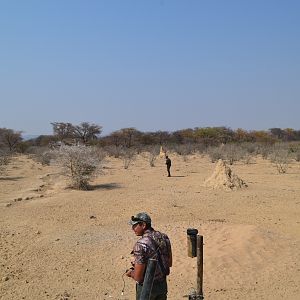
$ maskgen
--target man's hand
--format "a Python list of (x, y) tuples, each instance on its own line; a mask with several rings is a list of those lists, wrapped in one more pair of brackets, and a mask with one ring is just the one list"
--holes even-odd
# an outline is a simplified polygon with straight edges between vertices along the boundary
[(134, 269), (132, 266), (130, 269), (126, 270), (125, 276), (126, 275), (128, 277), (133, 277), (131, 276)]
[(138, 282), (142, 282), (144, 278), (144, 274), (146, 266), (145, 264), (135, 264), (135, 266), (133, 274), (131, 274), (131, 276), (134, 280)]

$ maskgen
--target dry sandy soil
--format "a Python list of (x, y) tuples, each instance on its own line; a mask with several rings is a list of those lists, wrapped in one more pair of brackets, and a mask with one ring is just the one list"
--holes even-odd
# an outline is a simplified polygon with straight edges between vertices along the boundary
[(123, 169), (122, 160), (112, 159), (106, 160), (104, 174), (95, 179), (92, 191), (76, 191), (66, 188), (66, 183), (56, 168), (43, 166), (24, 156), (17, 157), (9, 167), (7, 175), (0, 177), (0, 294), (1, 300), (12, 299), (134, 299), (134, 282), (128, 278), (123, 278), (126, 284), (123, 297), (121, 293), (123, 285), (122, 273), (130, 266), (130, 252), (136, 238), (127, 222), (132, 215), (143, 210), (152, 216), (154, 228), (168, 234), (172, 242), (174, 263), (169, 279), (169, 299), (183, 299), (196, 285), (196, 259), (187, 257), (186, 228), (196, 227), (204, 237), (204, 299), (300, 299), (300, 164), (294, 162), (285, 174), (279, 175), (272, 164), (258, 157), (252, 164), (238, 163), (232, 166), (233, 171), (248, 184), (248, 188), (230, 192), (204, 187), (203, 183), (214, 171), (215, 166), (207, 157), (189, 156), (187, 160), (171, 154), (173, 177), (167, 178), (164, 160), (158, 159), (152, 169), (145, 158), (139, 157), (128, 170)]

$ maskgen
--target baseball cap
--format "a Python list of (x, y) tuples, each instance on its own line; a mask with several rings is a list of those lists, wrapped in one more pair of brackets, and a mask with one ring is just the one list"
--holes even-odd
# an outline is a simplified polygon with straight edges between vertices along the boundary
[(134, 225), (141, 222), (145, 222), (147, 224), (151, 225), (151, 219), (149, 215), (146, 212), (142, 212), (135, 215), (136, 216), (131, 216), (131, 221), (130, 219), (129, 224), (133, 226)]

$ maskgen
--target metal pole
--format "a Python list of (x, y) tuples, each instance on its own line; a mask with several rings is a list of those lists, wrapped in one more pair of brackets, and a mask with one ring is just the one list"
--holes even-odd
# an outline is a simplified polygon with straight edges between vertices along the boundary
[(151, 295), (151, 292), (153, 284), (155, 272), (156, 271), (157, 261), (156, 259), (152, 259), (150, 258), (147, 265), (146, 272), (141, 293), (140, 300), (149, 300)]
[(200, 297), (196, 299), (203, 299), (203, 236), (199, 235), (197, 235), (197, 296)]

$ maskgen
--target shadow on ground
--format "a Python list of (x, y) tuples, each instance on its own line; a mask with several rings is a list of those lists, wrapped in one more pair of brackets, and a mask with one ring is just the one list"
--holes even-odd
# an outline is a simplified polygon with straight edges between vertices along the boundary
[(16, 181), (20, 179), (21, 179), (25, 178), (23, 177), (17, 176), (19, 177), (0, 177), (0, 180), (7, 181)]
[(119, 184), (115, 183), (110, 183), (106, 184), (102, 184), (94, 185), (90, 186), (90, 190), (96, 190), (100, 189), (99, 190), (103, 189), (107, 190), (111, 190), (119, 188), (121, 188), (121, 186)]

